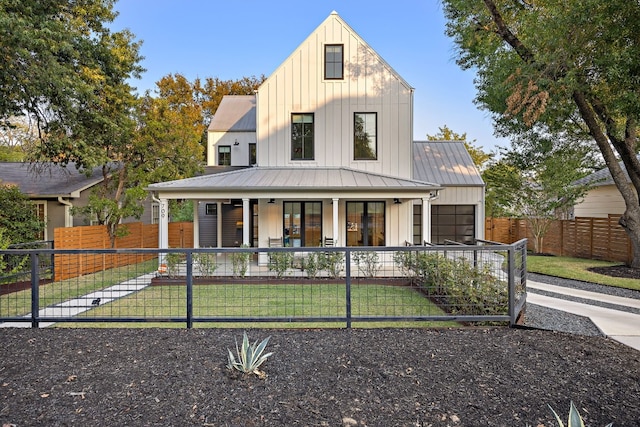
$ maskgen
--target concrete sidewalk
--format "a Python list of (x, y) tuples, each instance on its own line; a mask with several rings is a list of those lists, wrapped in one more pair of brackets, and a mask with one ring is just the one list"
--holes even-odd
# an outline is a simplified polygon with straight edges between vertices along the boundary
[[(604, 335), (640, 351), (640, 315), (625, 311), (624, 307), (640, 309), (640, 300), (636, 299), (613, 296), (605, 294), (546, 284), (528, 280), (527, 288), (531, 291), (527, 293), (527, 302), (589, 318)], [(586, 302), (576, 302), (563, 299), (562, 295), (580, 298)], [(607, 308), (590, 304), (589, 301), (600, 301), (613, 307)], [(536, 294), (535, 290), (549, 292), (559, 295), (557, 297)], [(619, 306), (622, 308), (616, 310), (613, 306)]]

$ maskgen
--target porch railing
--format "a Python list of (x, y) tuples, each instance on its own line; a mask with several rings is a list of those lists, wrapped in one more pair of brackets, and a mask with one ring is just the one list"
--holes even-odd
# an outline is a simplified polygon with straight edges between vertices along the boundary
[[(343, 326), (350, 328), (356, 323), (380, 322), (387, 327), (392, 322), (406, 322), (412, 326), (427, 322), (503, 322), (510, 325), (516, 324), (526, 305), (526, 240), (509, 245), (481, 242), (477, 245), (388, 247), (220, 248), (183, 249), (112, 249), (90, 250), (19, 249), (0, 251), (0, 260), (21, 260), (12, 266), (4, 262), (0, 274), (0, 297), (0, 326), (20, 326), (43, 327), (58, 323), (88, 324), (93, 323), (184, 323), (188, 329), (196, 325), (256, 326), (260, 324), (281, 327), (285, 323), (303, 323), (322, 327)], [(58, 281), (44, 280), (39, 267), (43, 259), (55, 259), (56, 268), (73, 269), (87, 263), (118, 266), (93, 273)], [(16, 287), (11, 277), (17, 275), (26, 279), (27, 287)]]

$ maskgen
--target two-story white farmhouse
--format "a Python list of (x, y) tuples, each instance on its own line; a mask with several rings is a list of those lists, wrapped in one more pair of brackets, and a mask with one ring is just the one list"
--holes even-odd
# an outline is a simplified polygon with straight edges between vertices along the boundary
[(160, 246), (167, 248), (168, 199), (192, 199), (198, 206), (194, 221), (195, 247), (253, 246), (266, 247), (276, 238), (288, 246), (318, 246), (328, 237), (337, 246), (400, 246), (406, 243), (441, 242), (447, 239), (471, 243), (484, 235), (484, 185), (468, 153), (461, 142), (413, 142), (413, 88), (334, 12), (265, 80), (254, 96), (228, 96), (223, 99), (209, 127), (208, 164), (212, 166), (246, 166), (240, 169), (175, 181), (153, 184), (149, 188), (160, 201)]

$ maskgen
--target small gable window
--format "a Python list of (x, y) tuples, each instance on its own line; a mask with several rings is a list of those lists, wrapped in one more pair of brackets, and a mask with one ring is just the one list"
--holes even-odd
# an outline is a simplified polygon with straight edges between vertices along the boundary
[(218, 165), (223, 166), (227, 166), (231, 165), (231, 147), (229, 146), (218, 146)]
[(324, 78), (328, 80), (338, 80), (343, 79), (344, 64), (343, 49), (343, 45), (325, 45), (324, 54), (325, 54), (324, 61)]

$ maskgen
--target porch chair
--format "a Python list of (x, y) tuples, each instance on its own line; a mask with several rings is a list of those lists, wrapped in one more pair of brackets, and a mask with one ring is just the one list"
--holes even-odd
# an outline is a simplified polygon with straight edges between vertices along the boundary
[(334, 247), (334, 239), (329, 237), (324, 237), (324, 241), (323, 246), (326, 247)]

